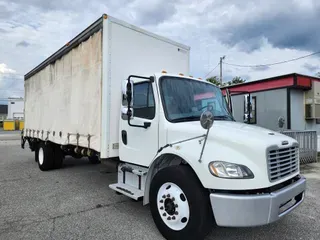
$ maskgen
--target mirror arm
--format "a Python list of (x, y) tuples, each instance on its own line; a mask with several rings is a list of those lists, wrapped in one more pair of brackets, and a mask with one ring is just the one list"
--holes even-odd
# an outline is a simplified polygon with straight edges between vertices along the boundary
[[(193, 140), (200, 138), (203, 138), (207, 136), (204, 133), (203, 135), (195, 137), (194, 137), (187, 139), (176, 142), (170, 144), (166, 144), (165, 146), (159, 148), (157, 152), (158, 153), (159, 153), (164, 149), (168, 147), (171, 147), (178, 144)], [(201, 141), (203, 140), (199, 140), (199, 142)]]
[(198, 162), (199, 161), (200, 164), (202, 162), (202, 158), (205, 147), (206, 146), (207, 138), (209, 134), (210, 128), (207, 130), (207, 132), (205, 136), (204, 142), (200, 155)]
[(149, 122), (144, 122), (144, 125), (139, 125), (131, 124), (130, 121), (130, 117), (132, 116), (129, 116), (128, 119), (128, 125), (132, 127), (146, 128), (144, 129), (146, 129), (151, 126), (151, 123)]
[(147, 77), (135, 75), (129, 75), (128, 79), (128, 83), (130, 83), (130, 78), (137, 78), (149, 80), (152, 82), (154, 82), (154, 77), (153, 76)]

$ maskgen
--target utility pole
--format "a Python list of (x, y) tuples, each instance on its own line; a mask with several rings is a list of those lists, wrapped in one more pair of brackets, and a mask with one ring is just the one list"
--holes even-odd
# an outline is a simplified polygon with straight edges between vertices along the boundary
[(220, 83), (222, 87), (222, 62), (225, 58), (225, 56), (221, 57), (220, 58)]

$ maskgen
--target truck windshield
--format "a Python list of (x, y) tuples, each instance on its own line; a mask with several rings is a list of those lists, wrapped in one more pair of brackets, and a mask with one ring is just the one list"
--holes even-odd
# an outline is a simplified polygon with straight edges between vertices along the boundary
[(220, 89), (217, 87), (203, 81), (198, 81), (186, 78), (172, 77), (161, 77), (160, 82), (160, 89), (165, 112), (167, 120), (171, 122), (198, 121), (203, 111), (206, 110), (208, 105), (212, 106), (211, 110), (215, 116), (215, 120), (229, 120), (233, 121), (233, 118), (227, 109), (227, 105)]

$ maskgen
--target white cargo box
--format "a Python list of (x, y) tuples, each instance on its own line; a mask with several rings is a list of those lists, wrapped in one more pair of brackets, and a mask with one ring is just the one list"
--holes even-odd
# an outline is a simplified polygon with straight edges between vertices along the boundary
[(25, 123), (24, 136), (36, 137), (43, 140), (47, 139), (59, 144), (69, 144), (89, 147), (99, 152), (101, 158), (118, 157), (119, 125), (121, 106), (121, 84), (130, 74), (149, 76), (164, 69), (169, 72), (189, 74), (189, 47), (151, 33), (104, 14), (104, 15), (55, 53), (31, 71), (25, 75)]

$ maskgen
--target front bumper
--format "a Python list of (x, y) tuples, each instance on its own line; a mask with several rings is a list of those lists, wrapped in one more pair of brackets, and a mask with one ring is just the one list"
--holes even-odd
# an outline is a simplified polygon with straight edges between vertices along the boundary
[[(231, 194), (226, 194), (214, 193), (210, 194), (210, 200), (215, 219), (218, 226), (233, 227), (246, 227), (263, 225), (274, 222), (286, 215), (297, 207), (303, 202), (306, 186), (306, 178), (302, 177), (296, 182), (288, 186), (274, 192), (259, 195)], [(292, 201), (288, 203), (291, 199)]]

